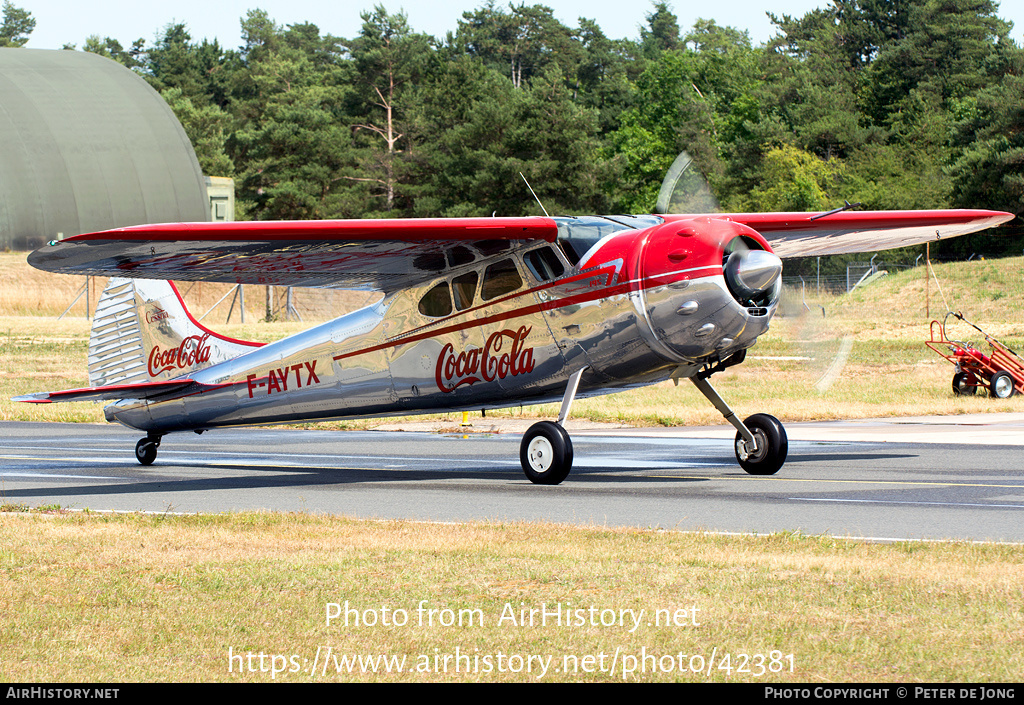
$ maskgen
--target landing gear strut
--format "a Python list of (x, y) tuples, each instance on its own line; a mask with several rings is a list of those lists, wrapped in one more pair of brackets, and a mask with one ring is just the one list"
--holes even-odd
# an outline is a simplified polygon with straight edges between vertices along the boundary
[(567, 477), (571, 469), (573, 460), (573, 449), (570, 437), (563, 426), (567, 418), (582, 375), (586, 368), (582, 368), (570, 377), (563, 399), (557, 422), (542, 421), (532, 425), (524, 435), (521, 443), (520, 456), (522, 467), (528, 479), (535, 484), (558, 485)]
[[(775, 417), (765, 414), (754, 414), (742, 422), (707, 380), (710, 375), (721, 367), (697, 373), (689, 378), (699, 391), (720, 411), (725, 419), (736, 428), (735, 451), (738, 463), (748, 473), (754, 475), (773, 475), (784, 465), (788, 452), (788, 437), (782, 425)], [(568, 416), (581, 377), (585, 367), (572, 375), (568, 382), (557, 422), (541, 421), (530, 427), (523, 437), (520, 452), (521, 464), (528, 479), (535, 484), (559, 484), (569, 475), (573, 460), (573, 447), (569, 436), (563, 426)]]
[(139, 440), (136, 446), (135, 451), (136, 457), (139, 463), (146, 466), (150, 465), (156, 460), (157, 452), (162, 437), (158, 435), (150, 435)]
[(754, 414), (741, 423), (731, 409), (707, 380), (707, 374), (700, 373), (690, 378), (699, 391), (722, 413), (724, 418), (738, 430), (735, 440), (735, 449), (737, 461), (747, 473), (755, 475), (773, 475), (784, 465), (788, 452), (788, 437), (782, 425), (775, 417), (765, 414)]

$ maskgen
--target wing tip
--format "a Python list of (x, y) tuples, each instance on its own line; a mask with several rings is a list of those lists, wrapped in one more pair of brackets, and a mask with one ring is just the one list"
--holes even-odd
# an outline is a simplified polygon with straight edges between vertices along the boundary
[(41, 393), (35, 393), (11, 397), (11, 401), (25, 403), (52, 403), (53, 401), (49, 396), (50, 392), (43, 392)]

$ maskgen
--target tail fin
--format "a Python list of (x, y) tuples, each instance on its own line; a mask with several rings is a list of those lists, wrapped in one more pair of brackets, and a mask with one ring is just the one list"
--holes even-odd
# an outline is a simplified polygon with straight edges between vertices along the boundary
[(254, 349), (262, 344), (231, 339), (217, 334), (204, 327), (190, 315), (174, 285), (167, 281), (114, 278), (109, 281), (98, 303), (91, 331), (88, 362), (90, 386), (95, 387), (156, 382), (174, 379), (227, 360)]

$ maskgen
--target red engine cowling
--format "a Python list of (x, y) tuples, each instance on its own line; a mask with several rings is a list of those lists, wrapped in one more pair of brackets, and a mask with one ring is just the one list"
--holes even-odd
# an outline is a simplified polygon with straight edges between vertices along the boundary
[(639, 258), (637, 284), (641, 306), (642, 328), (647, 327), (645, 338), (657, 352), (675, 361), (701, 361), (716, 357), (723, 359), (734, 352), (747, 348), (765, 331), (777, 305), (781, 284), (782, 263), (759, 234), (747, 226), (714, 217), (699, 217), (669, 222), (648, 230)]

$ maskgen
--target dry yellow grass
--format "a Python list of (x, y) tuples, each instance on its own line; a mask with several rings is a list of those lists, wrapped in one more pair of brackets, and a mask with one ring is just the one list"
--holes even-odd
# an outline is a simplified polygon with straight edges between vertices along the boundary
[[(307, 515), (257, 514), (185, 517), (0, 514), (0, 679), (19, 681), (476, 681), (732, 681), (763, 682), (1015, 681), (1024, 665), (1021, 599), (1024, 570), (1020, 547), (945, 544), (881, 545), (787, 535), (748, 538), (533, 524), (442, 525), (395, 521), (371, 522)], [(543, 604), (595, 610), (609, 619), (620, 610), (646, 611), (636, 627), (627, 612), (625, 624), (518, 624), (520, 608), (537, 609)], [(433, 656), (452, 656), (457, 648), (465, 655), (551, 658), (545, 673), (493, 666), (434, 662)], [(323, 662), (328, 647), (338, 660), (346, 655), (402, 657), (412, 673), (387, 673)], [(404, 609), (409, 623), (400, 626), (327, 619), (328, 605), (347, 603), (365, 621)], [(475, 621), (445, 625), (443, 611), (471, 610)], [(657, 625), (651, 617), (657, 609), (681, 616), (675, 623)], [(570, 657), (594, 656), (591, 673)], [(419, 611), (420, 603), (435, 611), (431, 625)], [(766, 654), (760, 676), (754, 654)]]
[[(66, 311), (69, 318), (83, 318), (86, 314), (85, 277), (54, 274), (34, 269), (27, 264), (25, 253), (0, 252), (0, 316), (37, 316), (56, 317)], [(336, 291), (315, 293), (308, 290), (297, 290), (295, 305), (303, 319), (311, 321), (327, 320), (337, 315), (337, 311), (354, 310), (380, 297), (378, 293)], [(233, 285), (202, 282), (176, 282), (190, 310), (197, 318), (209, 314), (209, 320), (204, 322), (215, 326), (226, 322), (231, 308), (232, 295), (221, 301), (231, 290)], [(251, 325), (266, 318), (266, 301), (265, 286), (247, 286), (245, 290), (246, 318)], [(90, 277), (88, 291), (88, 311), (93, 312), (108, 278)], [(272, 310), (277, 318), (284, 319), (285, 288), (275, 286)], [(240, 322), (238, 306), (231, 315), (231, 321)]]

